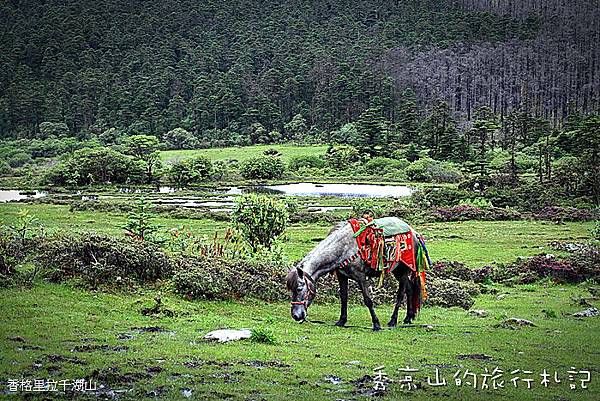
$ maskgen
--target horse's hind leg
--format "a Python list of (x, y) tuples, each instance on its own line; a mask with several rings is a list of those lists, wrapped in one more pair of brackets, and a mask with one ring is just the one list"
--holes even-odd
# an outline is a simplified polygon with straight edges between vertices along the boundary
[(404, 324), (410, 324), (415, 317), (416, 314), (414, 308), (413, 300), (413, 296), (415, 289), (414, 283), (413, 283), (412, 279), (406, 276), (406, 287), (405, 285), (406, 290), (407, 310), (407, 314), (404, 320)]
[(347, 321), (347, 314), (348, 292), (348, 277), (344, 274), (336, 270), (336, 274), (339, 284), (340, 293), (341, 309), (340, 316), (339, 320), (334, 324), (341, 327), (344, 326)]
[(396, 327), (399, 309), (405, 293), (405, 287), (409, 284), (407, 275), (400, 272), (400, 267), (395, 268), (393, 271), (393, 276), (397, 279), (398, 283), (398, 289), (395, 303), (392, 315), (388, 323), (388, 327)]

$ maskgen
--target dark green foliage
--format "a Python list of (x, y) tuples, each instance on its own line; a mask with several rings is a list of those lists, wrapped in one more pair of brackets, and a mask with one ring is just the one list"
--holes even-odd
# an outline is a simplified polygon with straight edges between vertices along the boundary
[(128, 156), (122, 154), (109, 148), (84, 148), (76, 151), (65, 160), (47, 171), (45, 179), (48, 183), (55, 185), (71, 186), (114, 183), (134, 183), (143, 182), (146, 166), (143, 162), (139, 162)]
[(170, 276), (173, 268), (172, 262), (160, 248), (153, 244), (126, 238), (115, 238), (93, 233), (72, 235), (64, 234), (55, 235), (40, 243), (35, 254), (35, 262), (41, 267), (43, 275), (51, 281), (58, 282), (74, 279), (81, 281), (84, 285), (94, 288), (101, 286), (117, 286), (147, 283)]
[(242, 259), (230, 260), (222, 258), (202, 257), (195, 257), (187, 256), (183, 258), (178, 258), (173, 278), (174, 287), (177, 293), (189, 299), (221, 300), (228, 299), (256, 298), (268, 301), (279, 301), (286, 300), (289, 296), (285, 288), (285, 276), (287, 272), (287, 266), (269, 262), (261, 262)]
[(316, 156), (295, 156), (288, 162), (288, 170), (291, 172), (296, 172), (302, 168), (321, 168), (325, 167), (325, 161), (322, 157)]
[(252, 342), (272, 345), (276, 345), (277, 341), (273, 331), (267, 328), (256, 328), (251, 330), (251, 335), (250, 339)]
[(248, 194), (237, 197), (232, 215), (232, 220), (240, 231), (242, 236), (250, 246), (253, 251), (257, 251), (261, 245), (269, 250), (274, 242), (285, 230), (287, 226), (289, 217), (286, 205), (282, 202), (269, 196), (253, 194)]
[(344, 170), (352, 167), (352, 165), (360, 160), (359, 151), (355, 147), (347, 145), (339, 145), (335, 146), (330, 146), (327, 150), (325, 157), (326, 162), (328, 166), (337, 169)]
[(178, 187), (184, 187), (191, 184), (196, 184), (208, 180), (212, 173), (212, 162), (206, 157), (201, 155), (191, 158), (183, 159), (172, 164), (168, 171), (168, 179)]
[(194, 149), (199, 147), (199, 143), (197, 139), (188, 131), (182, 128), (176, 128), (166, 133), (163, 137), (163, 140), (167, 145), (168, 148), (173, 149)]
[(461, 180), (462, 176), (461, 172), (449, 163), (436, 161), (425, 157), (424, 159), (420, 159), (414, 162), (406, 168), (407, 177), (412, 181), (423, 182), (448, 183), (455, 183)]
[[(285, 135), (295, 139), (304, 136), (313, 124), (327, 131), (355, 118), (368, 107), (370, 98), (376, 95), (382, 99), (387, 114), (391, 114), (397, 99), (390, 75), (378, 67), (389, 50), (398, 48), (423, 49), (433, 46), (447, 47), (453, 44), (528, 38), (536, 33), (538, 25), (530, 21), (460, 8), (448, 2), (416, 1), (387, 2), (375, 9), (372, 2), (360, 1), (349, 4), (334, 2), (313, 2), (303, 3), (280, 1), (261, 3), (180, 0), (167, 2), (153, 0), (123, 4), (114, 0), (67, 2), (37, 2), (36, 1), (2, 2), (0, 13), (3, 17), (0, 27), (0, 54), (5, 55), (0, 62), (0, 136), (39, 137), (46, 121), (56, 126), (49, 132), (82, 137), (114, 127), (130, 134), (161, 135), (181, 126), (192, 133), (201, 146), (242, 144), (248, 141), (248, 127), (259, 122), (267, 133), (282, 130), (290, 121), (295, 124), (284, 129)], [(271, 141), (264, 134), (259, 141)]]
[(279, 157), (267, 156), (258, 156), (245, 160), (241, 165), (240, 172), (243, 177), (247, 179), (269, 179), (280, 178), (284, 171), (284, 163)]
[(142, 197), (137, 200), (134, 208), (128, 216), (126, 224), (123, 228), (125, 229), (127, 235), (136, 240), (144, 241), (153, 239), (153, 236), (159, 228), (151, 222), (151, 221), (154, 216), (152, 211), (154, 206), (148, 203)]

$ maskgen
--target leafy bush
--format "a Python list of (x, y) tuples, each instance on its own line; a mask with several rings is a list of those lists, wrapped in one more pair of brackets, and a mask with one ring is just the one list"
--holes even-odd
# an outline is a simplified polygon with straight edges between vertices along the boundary
[(497, 208), (493, 207), (489, 208), (482, 208), (464, 204), (455, 206), (447, 207), (435, 208), (432, 212), (431, 216), (434, 221), (455, 221), (478, 220), (502, 221), (511, 220), (517, 220), (522, 217), (520, 213), (515, 210), (506, 208)]
[(25, 152), (19, 152), (13, 154), (9, 157), (7, 161), (10, 167), (15, 168), (21, 167), (29, 163), (31, 163), (32, 159), (30, 154)]
[(178, 258), (173, 277), (174, 288), (177, 293), (189, 299), (215, 300), (238, 299), (249, 297), (261, 299), (267, 301), (279, 301), (288, 299), (289, 295), (284, 284), (286, 275), (289, 267), (274, 262), (256, 261), (245, 259), (229, 259), (198, 256), (187, 256), (183, 258)]
[(249, 244), (253, 251), (257, 251), (260, 246), (270, 249), (275, 239), (285, 231), (288, 223), (288, 212), (285, 203), (269, 196), (253, 194), (248, 194), (237, 197), (232, 216), (232, 221), (234, 222), (244, 238)]
[(536, 219), (554, 221), (592, 221), (599, 218), (598, 212), (588, 209), (582, 209), (571, 207), (548, 206), (543, 208), (534, 215)]
[(170, 149), (194, 149), (198, 147), (199, 143), (197, 139), (191, 133), (186, 130), (182, 128), (175, 128), (164, 135), (163, 139), (167, 144)]
[(344, 170), (349, 168), (353, 164), (359, 161), (359, 151), (355, 147), (348, 145), (338, 145), (336, 146), (330, 146), (327, 150), (325, 155), (325, 159), (328, 166), (333, 168), (338, 169)]
[(65, 161), (58, 164), (48, 171), (45, 177), (46, 182), (56, 185), (65, 185), (70, 186), (113, 183), (136, 183), (143, 182), (146, 168), (144, 162), (137, 161), (130, 157), (122, 154), (109, 148), (85, 148), (76, 151), (69, 157)]
[(297, 171), (302, 168), (321, 168), (325, 167), (325, 161), (322, 157), (311, 155), (307, 155), (303, 156), (294, 156), (290, 161), (288, 165), (288, 171)]
[(240, 172), (243, 177), (247, 179), (270, 179), (279, 178), (283, 175), (284, 169), (284, 164), (281, 159), (277, 157), (267, 156), (263, 155), (248, 159), (243, 162), (241, 166)]
[(452, 307), (457, 306), (468, 310), (474, 303), (473, 295), (477, 295), (478, 291), (474, 285), (450, 279), (432, 278), (427, 281), (427, 286), (428, 298), (426, 302), (427, 305), (446, 307)]
[(422, 208), (445, 206), (454, 206), (459, 204), (464, 200), (472, 196), (472, 193), (464, 190), (447, 187), (438, 188), (436, 187), (430, 187), (426, 188), (423, 188), (416, 191), (411, 195), (413, 201)]
[(183, 187), (192, 184), (199, 183), (208, 179), (209, 179), (212, 172), (212, 163), (208, 158), (202, 155), (200, 155), (195, 157), (182, 160), (171, 165), (168, 174), (169, 180), (179, 187)]
[(276, 338), (274, 334), (270, 329), (264, 328), (256, 328), (251, 330), (251, 334), (250, 341), (257, 343), (261, 343), (273, 345), (277, 344)]
[(173, 264), (169, 257), (156, 245), (127, 238), (116, 238), (94, 233), (68, 235), (60, 234), (49, 237), (38, 245), (34, 257), (35, 263), (40, 266), (45, 277), (54, 282), (59, 282), (71, 279), (79, 279), (85, 286), (95, 288), (113, 285), (117, 286), (146, 283), (169, 277), (173, 269)]
[(430, 158), (423, 158), (411, 163), (406, 169), (406, 174), (411, 181), (424, 182), (447, 183), (452, 183), (459, 182), (462, 178), (462, 174), (450, 163), (437, 161)]

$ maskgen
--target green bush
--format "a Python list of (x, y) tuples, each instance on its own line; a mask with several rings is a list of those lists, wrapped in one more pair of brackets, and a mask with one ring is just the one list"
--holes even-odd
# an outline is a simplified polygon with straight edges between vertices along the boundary
[(437, 161), (430, 158), (424, 158), (416, 161), (406, 168), (406, 172), (408, 177), (411, 181), (422, 182), (449, 183), (454, 183), (459, 182), (462, 178), (462, 174), (450, 163)]
[(169, 277), (173, 269), (173, 264), (170, 258), (155, 244), (126, 238), (116, 238), (94, 233), (85, 233), (74, 235), (57, 234), (40, 243), (35, 252), (34, 260), (40, 267), (44, 276), (52, 282), (60, 282), (71, 279), (78, 279), (84, 286), (95, 288), (109, 286), (119, 286), (146, 283)]
[(247, 297), (261, 299), (267, 301), (280, 301), (288, 299), (289, 295), (285, 287), (285, 279), (289, 266), (280, 264), (275, 262), (255, 261), (244, 259), (231, 260), (223, 258), (216, 258), (201, 256), (188, 256), (177, 259), (173, 277), (173, 283), (176, 292), (188, 299), (211, 300), (239, 299)]
[(275, 239), (285, 231), (288, 223), (288, 211), (285, 203), (269, 196), (253, 194), (249, 194), (237, 197), (231, 218), (253, 251), (257, 251), (260, 246), (270, 249)]
[(113, 183), (139, 183), (144, 181), (146, 168), (145, 162), (137, 160), (113, 150), (109, 148), (85, 148), (76, 151), (65, 160), (52, 168), (45, 174), (45, 181), (51, 184), (71, 186)]
[(325, 167), (325, 160), (321, 157), (313, 155), (307, 155), (303, 156), (294, 156), (290, 161), (288, 165), (288, 170), (295, 172), (302, 168), (321, 168)]
[(327, 151), (325, 155), (325, 159), (328, 166), (336, 169), (343, 170), (347, 169), (360, 160), (359, 151), (355, 147), (348, 145), (338, 145), (336, 146), (330, 146)]
[(263, 155), (252, 158), (246, 160), (242, 163), (240, 171), (242, 176), (247, 179), (270, 179), (279, 178), (283, 175), (284, 169), (284, 164), (279, 157), (275, 157)]
[(206, 157), (202, 155), (191, 158), (188, 158), (177, 162), (172, 165), (171, 166), (168, 173), (168, 177), (171, 182), (180, 187), (184, 187), (190, 184), (196, 184), (208, 180), (213, 170), (211, 161)]

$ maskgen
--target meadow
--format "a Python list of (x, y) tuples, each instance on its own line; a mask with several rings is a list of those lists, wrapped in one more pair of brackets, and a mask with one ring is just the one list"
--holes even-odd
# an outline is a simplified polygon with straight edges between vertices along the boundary
[[(251, 298), (239, 301), (188, 301), (172, 294), (168, 285), (111, 293), (88, 291), (67, 285), (35, 282), (29, 286), (0, 289), (0, 350), (0, 381), (25, 378), (86, 379), (97, 383), (97, 391), (78, 394), (79, 399), (201, 399), (208, 400), (289, 399), (291, 393), (298, 400), (358, 400), (374, 397), (424, 399), (552, 399), (591, 400), (600, 397), (596, 376), (599, 371), (598, 318), (574, 318), (570, 314), (584, 309), (579, 300), (596, 303), (587, 290), (594, 284), (561, 285), (550, 282), (515, 286), (491, 285), (488, 292), (478, 296), (471, 310), (486, 310), (486, 317), (477, 317), (460, 308), (424, 307), (414, 325), (372, 333), (367, 309), (361, 304), (350, 305), (348, 328), (335, 328), (339, 305), (318, 302), (310, 308), (309, 321), (299, 325), (289, 317), (289, 304), (255, 301)], [(508, 263), (519, 257), (554, 252), (547, 243), (558, 238), (564, 241), (582, 242), (590, 238), (591, 223), (555, 223), (532, 221), (423, 223), (414, 227), (426, 236), (433, 260), (460, 260), (472, 268), (496, 262)], [(123, 236), (124, 212), (72, 211), (65, 205), (0, 203), (0, 220), (11, 225), (24, 208), (50, 231), (101, 232), (116, 236)], [(300, 258), (328, 233), (329, 224), (292, 224), (282, 244), (285, 257), (292, 261)], [(272, 332), (274, 344), (245, 341), (222, 344), (204, 341), (203, 334), (218, 328), (249, 328)], [(158, 215), (153, 221), (164, 230), (183, 225), (198, 235), (212, 236), (215, 231), (224, 231), (229, 223), (205, 219), (171, 219)], [(481, 388), (483, 375), (496, 369), (503, 370), (502, 388)], [(374, 369), (381, 366), (390, 379), (384, 392), (374, 391)], [(172, 315), (145, 316), (141, 311), (153, 305), (157, 296)], [(504, 319), (514, 317), (530, 320), (535, 325), (514, 329), (498, 326)], [(572, 369), (592, 372), (588, 389), (581, 388), (582, 372), (569, 381), (567, 372)], [(391, 304), (376, 307), (381, 320), (385, 322), (391, 313)], [(447, 385), (433, 386), (427, 383), (436, 376), (436, 370)], [(411, 374), (417, 387), (409, 389), (400, 379)], [(540, 383), (544, 369), (553, 376), (547, 388)], [(53, 398), (71, 399), (74, 393), (52, 394)], [(3, 397), (16, 398), (4, 386)], [(398, 369), (418, 369), (409, 374)], [(532, 378), (531, 390), (524, 379)], [(474, 386), (472, 373), (479, 376)]]

